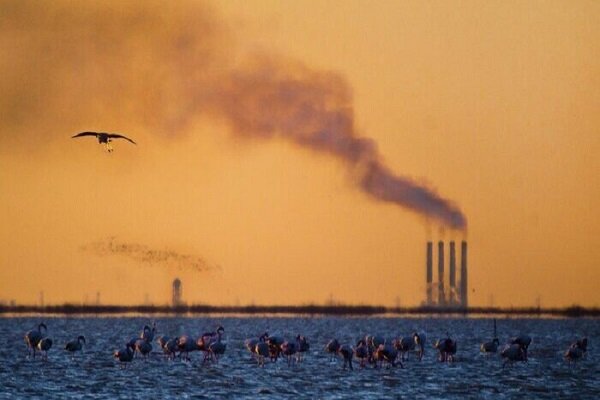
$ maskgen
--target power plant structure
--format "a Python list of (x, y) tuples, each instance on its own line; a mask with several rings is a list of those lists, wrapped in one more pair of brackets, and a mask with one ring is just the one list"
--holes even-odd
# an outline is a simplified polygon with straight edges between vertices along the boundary
[(444, 245), (443, 241), (439, 241), (438, 244), (438, 304), (444, 306), (446, 305), (446, 299), (444, 281), (443, 276), (444, 278)]
[(183, 304), (182, 299), (182, 284), (180, 279), (178, 278), (177, 278), (173, 281), (172, 286), (172, 307), (177, 307), (182, 305)]
[(448, 301), (451, 304), (457, 304), (456, 287), (456, 267), (455, 246), (455, 242), (452, 240), (449, 244), (449, 281), (450, 289)]
[(434, 261), (433, 246), (433, 242), (428, 241), (426, 247), (426, 300), (425, 305), (431, 307), (455, 307), (468, 308), (468, 287), (467, 264), (467, 241), (461, 241), (461, 252), (460, 279), (457, 286), (456, 255), (456, 246), (454, 241), (449, 241), (449, 268), (448, 275), (446, 278), (445, 265), (445, 245), (443, 241), (438, 242), (437, 260), (438, 266), (437, 283), (433, 282), (433, 265)]
[(427, 242), (426, 270), (426, 305), (430, 306), (434, 304), (433, 299), (433, 256), (433, 242)]
[(468, 305), (468, 286), (467, 263), (467, 242), (462, 240), (461, 247), (461, 282), (460, 286), (461, 292), (461, 305), (466, 309)]

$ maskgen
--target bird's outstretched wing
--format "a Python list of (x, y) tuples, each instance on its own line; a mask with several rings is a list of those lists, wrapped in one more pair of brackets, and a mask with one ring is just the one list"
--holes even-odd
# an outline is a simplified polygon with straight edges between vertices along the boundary
[(108, 137), (111, 138), (121, 138), (125, 139), (134, 144), (136, 144), (133, 140), (125, 136), (118, 134), (108, 134)]
[(93, 132), (85, 131), (87, 132), (82, 132), (77, 134), (71, 137), (74, 138), (86, 136), (92, 136), (97, 137), (99, 133)]

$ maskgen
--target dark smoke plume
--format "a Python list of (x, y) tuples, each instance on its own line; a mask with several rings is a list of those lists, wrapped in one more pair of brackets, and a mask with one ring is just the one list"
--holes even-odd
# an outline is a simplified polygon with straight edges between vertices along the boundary
[(142, 265), (170, 268), (174, 268), (180, 270), (190, 270), (198, 272), (205, 272), (213, 270), (219, 270), (220, 266), (213, 266), (201, 257), (185, 254), (181, 254), (172, 250), (167, 249), (161, 250), (152, 249), (148, 246), (134, 243), (129, 243), (119, 242), (113, 237), (106, 240), (96, 242), (81, 246), (81, 250), (99, 256), (109, 256), (114, 255), (127, 257)]
[(409, 179), (392, 173), (385, 165), (374, 141), (358, 136), (354, 122), (351, 89), (349, 85), (338, 73), (313, 70), (299, 63), (272, 56), (261, 56), (254, 59), (220, 79), (210, 95), (204, 98), (204, 106), (228, 122), (236, 134), (266, 138), (279, 137), (290, 140), (300, 146), (319, 152), (331, 154), (348, 165), (360, 188), (375, 199), (392, 203), (432, 218), (452, 228), (466, 229), (466, 219), (459, 209), (451, 202), (439, 196), (436, 192)]
[(172, 140), (189, 132), (195, 120), (208, 116), (223, 119), (237, 136), (268, 138), (279, 137), (316, 152), (330, 154), (346, 164), (358, 187), (374, 199), (392, 203), (431, 218), (451, 228), (466, 229), (466, 219), (457, 206), (431, 189), (389, 170), (372, 140), (360, 136), (355, 126), (351, 86), (339, 73), (314, 69), (300, 63), (272, 54), (243, 59), (233, 68), (229, 60), (236, 58), (227, 26), (206, 3), (196, 1), (166, 2), (150, 0), (139, 2), (78, 2), (76, 8), (71, 1), (8, 1), (3, 4), (0, 16), (0, 52), (8, 62), (0, 63), (0, 134), (5, 146), (0, 147), (0, 154), (22, 147), (26, 152), (39, 150), (39, 134), (43, 131), (44, 143), (63, 142), (72, 133), (83, 130), (127, 131), (143, 141), (137, 132), (149, 132)]

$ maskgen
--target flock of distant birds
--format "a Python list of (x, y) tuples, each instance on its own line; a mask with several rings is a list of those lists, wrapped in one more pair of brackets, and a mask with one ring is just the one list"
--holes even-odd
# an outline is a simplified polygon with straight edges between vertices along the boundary
[[(353, 361), (358, 363), (361, 368), (372, 366), (376, 368), (403, 366), (411, 352), (416, 352), (419, 362), (424, 357), (427, 338), (425, 332), (415, 332), (411, 335), (402, 337), (389, 341), (379, 335), (368, 335), (358, 341), (355, 346), (340, 343), (336, 338), (331, 340), (323, 347), (332, 360), (340, 356), (343, 360), (343, 368), (353, 370)], [(203, 362), (218, 362), (219, 358), (225, 353), (227, 346), (223, 339), (225, 329), (219, 325), (214, 331), (204, 333), (197, 338), (186, 335), (172, 338), (165, 336), (158, 337), (156, 341), (166, 358), (173, 360), (177, 357), (184, 361), (190, 361), (190, 353), (196, 351), (204, 353)], [(259, 337), (246, 339), (243, 344), (260, 366), (264, 366), (267, 359), (275, 363), (280, 357), (285, 359), (289, 365), (295, 362), (301, 362), (310, 348), (308, 338), (298, 334), (292, 341), (266, 332)], [(131, 362), (138, 353), (145, 360), (152, 351), (156, 328), (156, 323), (145, 325), (139, 335), (130, 339), (122, 349), (114, 351), (113, 356), (124, 366)], [(42, 322), (34, 329), (27, 332), (24, 339), (28, 349), (28, 356), (35, 358), (38, 351), (42, 359), (47, 360), (54, 341), (47, 335), (47, 326)], [(500, 351), (504, 366), (508, 363), (527, 362), (527, 353), (533, 338), (527, 335), (520, 335), (510, 339)], [(439, 352), (438, 359), (442, 362), (454, 362), (457, 350), (457, 342), (446, 333), (446, 337), (436, 341), (432, 346)], [(573, 342), (565, 352), (564, 357), (570, 364), (584, 357), (587, 351), (588, 339), (584, 337)], [(496, 334), (496, 322), (494, 319), (494, 337), (491, 341), (480, 344), (481, 353), (497, 353), (499, 349), (499, 340)], [(83, 347), (86, 343), (85, 337), (81, 335), (66, 344), (64, 349), (72, 354), (83, 351)]]

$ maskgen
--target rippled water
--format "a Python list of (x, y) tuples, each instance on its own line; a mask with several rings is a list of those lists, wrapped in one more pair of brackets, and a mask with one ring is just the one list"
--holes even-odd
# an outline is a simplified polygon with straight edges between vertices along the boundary
[[(519, 333), (526, 333), (534, 338), (529, 351), (529, 362), (503, 368), (499, 356), (484, 356), (479, 353), (479, 344), (492, 336), (492, 319), (470, 318), (322, 317), (165, 317), (161, 318), (119, 317), (45, 317), (0, 318), (0, 399), (27, 398), (152, 398), (320, 398), (333, 399), (356, 398), (490, 398), (513, 399), (600, 398), (600, 361), (594, 345), (600, 342), (600, 319), (498, 319), (498, 334), (502, 342)], [(124, 370), (113, 360), (112, 353), (132, 337), (139, 335), (142, 325), (157, 321), (157, 337), (161, 334), (172, 336), (187, 334), (196, 336), (222, 323), (226, 330), (227, 352), (218, 364), (203, 364), (201, 354), (193, 353), (191, 362), (165, 360), (155, 344), (149, 360), (136, 359)], [(365, 369), (343, 370), (341, 360), (331, 361), (321, 348), (334, 336), (344, 343), (353, 344), (366, 333), (379, 334), (388, 338), (410, 334), (414, 329), (424, 330), (428, 337), (426, 355), (421, 363), (411, 356), (404, 369)], [(310, 338), (311, 349), (304, 362), (290, 367), (281, 360), (259, 368), (243, 346), (244, 339), (257, 336), (265, 331), (291, 338), (300, 333)], [(35, 327), (42, 320), (48, 325), (48, 335), (55, 341), (47, 361), (28, 359), (23, 337), (25, 332)], [(447, 330), (458, 342), (457, 361), (451, 364), (439, 363), (431, 344), (436, 338), (443, 337)], [(584, 335), (590, 339), (587, 358), (571, 366), (561, 356), (573, 339)], [(64, 344), (82, 333), (88, 342), (83, 353), (72, 359), (64, 350)]]

